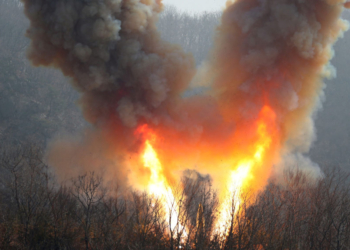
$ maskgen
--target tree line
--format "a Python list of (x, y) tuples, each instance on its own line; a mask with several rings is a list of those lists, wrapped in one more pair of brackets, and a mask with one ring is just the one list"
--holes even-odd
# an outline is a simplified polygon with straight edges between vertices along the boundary
[[(349, 174), (339, 169), (333, 169), (326, 172), (323, 178), (313, 179), (299, 171), (286, 171), (282, 182), (273, 181), (256, 197), (249, 196), (249, 192), (242, 197), (237, 209), (235, 197), (228, 197), (232, 205), (224, 231), (216, 230), (215, 223), (218, 217), (218, 198), (209, 177), (204, 177), (193, 171), (186, 171), (180, 184), (172, 186), (177, 201), (165, 206), (160, 197), (152, 197), (144, 192), (118, 187), (117, 183), (105, 182), (98, 173), (90, 172), (61, 183), (56, 180), (49, 167), (42, 162), (42, 153), (39, 147), (30, 145), (9, 149), (1, 149), (0, 160), (0, 249), (126, 249), (202, 249), (215, 250), (242, 249), (350, 249), (350, 197)], [(176, 222), (172, 217), (175, 210), (178, 214)]]

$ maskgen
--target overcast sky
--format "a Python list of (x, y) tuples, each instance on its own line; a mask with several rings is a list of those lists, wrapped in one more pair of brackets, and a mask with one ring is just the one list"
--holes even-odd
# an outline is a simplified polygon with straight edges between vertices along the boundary
[(177, 7), (181, 10), (187, 11), (190, 12), (196, 12), (213, 11), (222, 10), (225, 5), (226, 1), (227, 0), (163, 0), (164, 5), (165, 4), (171, 4)]

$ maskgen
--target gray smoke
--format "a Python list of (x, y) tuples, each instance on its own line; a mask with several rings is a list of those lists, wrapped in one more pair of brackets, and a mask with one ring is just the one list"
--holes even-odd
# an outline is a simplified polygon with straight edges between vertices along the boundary
[(159, 0), (74, 0), (70, 1), (64, 0), (47, 1), (43, 0), (24, 0), (25, 12), (31, 23), (26, 35), (32, 40), (28, 56), (34, 65), (54, 66), (62, 70), (65, 75), (71, 77), (74, 86), (83, 94), (81, 102), (86, 119), (95, 125), (108, 122), (115, 116), (127, 127), (135, 127), (141, 118), (149, 121), (155, 119), (155, 113), (165, 112), (179, 97), (179, 93), (186, 89), (187, 84), (193, 73), (194, 68), (191, 56), (184, 54), (180, 48), (169, 44), (161, 40), (155, 26), (158, 12), (163, 8)]
[(178, 105), (181, 100), (181, 94), (186, 88), (194, 73), (194, 61), (191, 55), (185, 54), (180, 47), (161, 40), (155, 26), (158, 14), (162, 9), (161, 0), (23, 0), (25, 12), (30, 21), (30, 26), (26, 34), (32, 41), (27, 55), (35, 66), (52, 66), (59, 69), (70, 78), (73, 85), (82, 95), (79, 102), (86, 119), (93, 125), (93, 129), (88, 129), (82, 137), (73, 139), (69, 138), (54, 140), (48, 150), (48, 160), (61, 176), (68, 176), (72, 173), (104, 167), (120, 173), (120, 179), (125, 180), (126, 168), (122, 162), (127, 158), (126, 152), (137, 151), (138, 138), (134, 137), (134, 131), (137, 126), (144, 123), (157, 125), (162, 123), (173, 124), (174, 116), (179, 116)]

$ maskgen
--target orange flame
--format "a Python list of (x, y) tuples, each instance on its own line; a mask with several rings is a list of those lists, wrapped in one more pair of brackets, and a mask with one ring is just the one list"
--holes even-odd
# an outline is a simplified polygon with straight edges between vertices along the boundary
[(162, 205), (165, 210), (165, 220), (168, 220), (169, 225), (172, 231), (178, 226), (179, 231), (185, 231), (183, 226), (179, 222), (179, 211), (177, 203), (172, 190), (164, 174), (163, 168), (161, 163), (158, 157), (157, 153), (152, 144), (155, 144), (157, 140), (157, 136), (150, 130), (146, 124), (139, 127), (136, 132), (138, 134), (142, 134), (145, 139), (143, 152), (141, 156), (144, 167), (149, 169), (151, 174), (147, 185), (147, 190), (150, 195), (154, 197), (159, 199)]
[[(225, 145), (225, 152), (233, 149), (236, 151), (229, 155), (225, 153), (221, 154), (214, 146), (206, 144), (203, 148), (203, 152), (208, 152), (202, 160), (205, 167), (206, 160), (213, 162), (219, 162), (222, 156), (227, 157), (224, 163), (220, 165), (220, 172), (225, 171), (221, 167), (228, 168), (229, 172), (228, 176), (223, 179), (224, 188), (219, 183), (221, 191), (219, 197), (220, 201), (218, 217), (215, 227), (217, 233), (226, 233), (228, 228), (241, 205), (246, 194), (250, 194), (255, 195), (259, 189), (264, 186), (270, 174), (272, 164), (275, 160), (274, 155), (278, 146), (280, 134), (277, 127), (276, 114), (269, 105), (265, 105), (261, 109), (255, 122), (246, 126), (240, 126)], [(170, 137), (166, 136), (167, 140), (163, 141), (159, 140), (155, 132), (146, 125), (138, 126), (136, 133), (142, 137), (143, 141), (143, 148), (140, 159), (144, 168), (149, 170), (150, 175), (146, 181), (146, 188), (149, 194), (161, 200), (162, 204), (166, 211), (165, 215), (171, 229), (178, 227), (178, 229), (185, 231), (179, 220), (179, 208), (160, 159), (157, 152), (161, 152), (162, 159), (169, 160), (174, 158), (173, 151), (169, 150), (169, 145), (178, 143), (176, 137)], [(176, 147), (170, 149), (181, 150), (182, 154), (177, 154), (176, 161), (186, 161), (193, 153), (187, 154), (183, 150), (196, 150), (196, 147), (182, 149), (180, 145)], [(157, 130), (158, 133), (163, 135), (164, 130)]]
[(239, 211), (243, 196), (248, 190), (252, 184), (252, 181), (257, 177), (255, 174), (255, 170), (263, 165), (271, 145), (276, 137), (277, 130), (276, 127), (276, 115), (269, 105), (265, 105), (260, 111), (258, 120), (255, 124), (256, 134), (256, 140), (253, 147), (253, 153), (250, 155), (241, 156), (237, 164), (232, 168), (226, 184), (227, 191), (222, 194), (220, 198), (221, 202), (216, 228), (217, 232), (222, 233), (226, 233), (232, 222), (233, 216)]

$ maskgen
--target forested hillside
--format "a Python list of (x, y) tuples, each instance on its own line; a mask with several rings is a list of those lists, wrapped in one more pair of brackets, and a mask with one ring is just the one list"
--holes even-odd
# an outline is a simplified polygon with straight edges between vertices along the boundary
[[(32, 67), (26, 58), (26, 49), (30, 41), (24, 36), (28, 25), (19, 0), (0, 0), (0, 249), (123, 249), (127, 250), (170, 249), (206, 249), (210, 250), (249, 249), (350, 249), (350, 199), (349, 174), (346, 170), (350, 170), (350, 76), (348, 68), (350, 64), (350, 32), (336, 44), (333, 62), (338, 71), (337, 78), (328, 81), (322, 110), (317, 113), (316, 126), (318, 135), (310, 155), (325, 171), (324, 177), (310, 182), (308, 176), (298, 171), (285, 172), (282, 186), (273, 179), (259, 195), (252, 197), (248, 193), (242, 198), (237, 211), (236, 197), (229, 198), (233, 208), (228, 213), (233, 222), (224, 224), (227, 234), (223, 235), (214, 228), (218, 210), (218, 199), (210, 176), (203, 176), (193, 170), (184, 171), (182, 181), (173, 187), (176, 201), (168, 207), (164, 207), (160, 199), (130, 189), (122, 190), (118, 183), (108, 183), (96, 172), (89, 172), (60, 183), (51, 169), (43, 160), (47, 143), (59, 133), (75, 133), (87, 126), (79, 108), (79, 93), (68, 84), (68, 80), (58, 70)], [(167, 6), (158, 23), (158, 28), (163, 38), (184, 48), (185, 52), (192, 53), (198, 67), (205, 60), (212, 46), (216, 27), (220, 21), (220, 13), (205, 13), (194, 15), (178, 12), (175, 7)], [(168, 224), (175, 209), (179, 214), (174, 226)], [(347, 11), (344, 17), (350, 20), (350, 15)]]
[(49, 138), (59, 131), (64, 130), (72, 132), (78, 127), (82, 126), (81, 113), (75, 104), (78, 98), (78, 94), (71, 87), (67, 82), (68, 80), (59, 72), (55, 70), (36, 68), (30, 65), (26, 57), (26, 51), (29, 41), (25, 36), (28, 22), (23, 13), (19, 1), (5, 0), (1, 0), (0, 3), (0, 138), (2, 145), (33, 141), (41, 144), (45, 144)]

